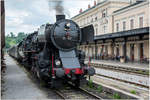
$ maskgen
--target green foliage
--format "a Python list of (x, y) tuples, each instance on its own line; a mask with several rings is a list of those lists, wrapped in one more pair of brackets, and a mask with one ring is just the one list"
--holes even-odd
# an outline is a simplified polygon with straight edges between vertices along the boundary
[(100, 85), (99, 84), (98, 88), (97, 88), (99, 93), (102, 92), (102, 86)]
[(136, 91), (134, 90), (129, 91), (133, 94), (136, 94)]
[(6, 36), (5, 37), (5, 48), (7, 49), (14, 45), (15, 45), (22, 41), (23, 39), (24, 38), (28, 35), (23, 32), (19, 32), (17, 36), (15, 36), (13, 32), (9, 32), (11, 33)]
[(121, 98), (118, 93), (116, 93), (113, 95), (113, 99), (121, 99)]
[(149, 71), (146, 71), (146, 74), (149, 75)]
[(89, 87), (92, 88), (93, 88), (93, 82), (94, 81), (90, 80), (88, 82)]
[(15, 36), (12, 31), (11, 33), (10, 31), (10, 37), (14, 38)]
[(21, 32), (19, 33), (18, 34), (16, 40), (17, 43), (21, 42), (23, 39), (23, 38), (27, 37), (25, 36), (27, 35), (22, 32)]

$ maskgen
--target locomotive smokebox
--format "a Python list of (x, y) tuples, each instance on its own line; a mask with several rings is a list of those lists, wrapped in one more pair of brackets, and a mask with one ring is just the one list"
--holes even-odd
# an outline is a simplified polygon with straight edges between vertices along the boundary
[(65, 19), (65, 15), (56, 15), (56, 21), (60, 21), (59, 20)]

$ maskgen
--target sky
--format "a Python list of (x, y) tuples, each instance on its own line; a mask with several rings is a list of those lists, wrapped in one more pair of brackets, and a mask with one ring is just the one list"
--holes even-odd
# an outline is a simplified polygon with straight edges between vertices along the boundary
[[(20, 32), (31, 33), (37, 30), (40, 26), (41, 25), (47, 23), (54, 23), (55, 21), (55, 11), (51, 9), (50, 9), (49, 5), (48, 0), (5, 0), (5, 11), (6, 19), (5, 17), (6, 26), (6, 30), (5, 28), (6, 34), (6, 35), (12, 32), (16, 35)], [(94, 4), (94, 0), (64, 0), (63, 4), (65, 8), (65, 12), (67, 13), (67, 18), (70, 18), (78, 14), (81, 7), (84, 11), (85, 10), (88, 8), (88, 4), (90, 4), (92, 7)]]

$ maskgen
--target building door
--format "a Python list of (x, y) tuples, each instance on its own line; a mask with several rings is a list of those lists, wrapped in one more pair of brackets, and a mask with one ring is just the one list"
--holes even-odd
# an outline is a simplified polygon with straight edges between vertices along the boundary
[(140, 43), (140, 60), (142, 60), (144, 56), (144, 51), (143, 53), (144, 49), (143, 43)]
[(123, 45), (123, 55), (125, 58), (126, 61), (126, 41)]
[(98, 53), (98, 47), (95, 43), (95, 59), (97, 59)]
[(93, 45), (91, 49), (92, 51), (92, 60), (94, 57), (94, 49)]
[(120, 56), (119, 55), (119, 46), (117, 44), (116, 51), (116, 57)]
[(134, 44), (130, 44), (130, 57), (131, 61), (134, 61)]
[(104, 54), (104, 45), (102, 45), (100, 54), (100, 58), (102, 58), (103, 60)]
[(108, 55), (108, 45), (105, 45), (105, 55)]

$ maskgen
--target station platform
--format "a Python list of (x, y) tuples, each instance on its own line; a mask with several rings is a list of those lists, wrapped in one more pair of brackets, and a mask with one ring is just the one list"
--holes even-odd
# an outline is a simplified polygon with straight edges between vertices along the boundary
[(15, 99), (19, 100), (26, 99), (37, 99), (35, 100), (40, 99), (38, 100), (43, 99), (47, 99), (47, 95), (41, 90), (33, 83), (25, 72), (23, 68), (22, 68), (18, 65), (16, 64), (18, 63), (9, 56), (7, 54), (5, 57), (6, 61), (5, 59), (6, 65), (6, 70), (4, 76), (4, 84), (2, 85), (4, 89), (2, 97), (2, 99)]
[[(139, 63), (134, 63), (136, 62), (131, 63), (131, 62), (122, 63), (118, 61), (106, 60), (97, 60), (93, 59), (92, 58), (91, 63), (95, 63), (104, 65), (115, 66), (121, 67), (130, 68), (142, 70), (149, 70), (149, 64)], [(88, 62), (88, 59), (86, 59), (86, 62)]]
[[(105, 87), (107, 87), (111, 89), (128, 95), (133, 95), (135, 97), (140, 99), (141, 100), (149, 100), (149, 90), (148, 88), (144, 88), (142, 87), (136, 86), (132, 84), (121, 82), (120, 81), (107, 78), (95, 75), (90, 78), (94, 83), (101, 85)], [(135, 91), (136, 93), (134, 94), (130, 92)]]

